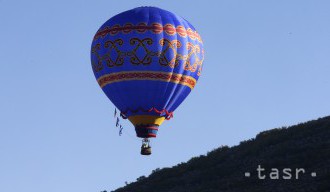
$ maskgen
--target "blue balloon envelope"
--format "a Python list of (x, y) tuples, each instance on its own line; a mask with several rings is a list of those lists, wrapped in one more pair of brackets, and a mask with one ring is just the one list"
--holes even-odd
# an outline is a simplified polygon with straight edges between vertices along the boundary
[(98, 83), (106, 95), (121, 112), (122, 117), (127, 118), (133, 123), (138, 137), (144, 138), (155, 137), (159, 127), (165, 119), (169, 119), (173, 116), (173, 112), (183, 101), (195, 86), (198, 79), (201, 73), (204, 56), (203, 42), (200, 36), (192, 25), (187, 21), (181, 17), (165, 10), (154, 7), (139, 7), (119, 14), (111, 18), (102, 25), (95, 35), (91, 47), (91, 61), (93, 70)]

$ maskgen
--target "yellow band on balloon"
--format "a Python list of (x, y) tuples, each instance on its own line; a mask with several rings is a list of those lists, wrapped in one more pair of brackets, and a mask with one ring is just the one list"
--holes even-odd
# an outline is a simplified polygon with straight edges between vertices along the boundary
[(165, 119), (165, 117), (156, 116), (146, 115), (134, 115), (136, 116), (131, 116), (127, 118), (131, 121), (131, 122), (133, 125), (146, 124), (144, 125), (149, 124), (154, 124), (160, 126), (163, 122)]
[(101, 88), (105, 87), (107, 85), (112, 83), (124, 81), (139, 80), (150, 80), (159, 81), (170, 82), (187, 86), (192, 89), (193, 89), (196, 84), (196, 79), (190, 76), (174, 73), (165, 72), (145, 71), (124, 71), (126, 72), (121, 72), (108, 74), (100, 77), (97, 80)]

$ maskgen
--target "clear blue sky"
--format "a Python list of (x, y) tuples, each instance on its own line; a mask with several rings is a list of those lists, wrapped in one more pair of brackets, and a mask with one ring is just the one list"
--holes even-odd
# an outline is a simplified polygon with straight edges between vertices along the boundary
[[(242, 140), (252, 138), (260, 131), (272, 128), (290, 125), (330, 114), (330, 1), (252, 1), (193, 1), (189, 0), (171, 1), (116, 1), (112, 0), (84, 1), (44, 1), (40, 0), (28, 1), (0, 0), (0, 81), (1, 85), (0, 104), (0, 191), (49, 192), (97, 192), (103, 190), (111, 190), (124, 185), (125, 181), (131, 182), (141, 175), (148, 175), (156, 168), (169, 167), (188, 160), (193, 156), (201, 155), (221, 145), (236, 145)], [(141, 5), (152, 5), (177, 13), (191, 22), (203, 37), (206, 53), (203, 73), (196, 88), (176, 112), (173, 120), (165, 122), (161, 128), (157, 139), (153, 141), (154, 154), (149, 157), (139, 155), (140, 140), (134, 137), (133, 127), (126, 121), (123, 136), (119, 137), (113, 117), (114, 106), (106, 97), (96, 83), (90, 64), (90, 46), (93, 36), (100, 25), (115, 14)]]

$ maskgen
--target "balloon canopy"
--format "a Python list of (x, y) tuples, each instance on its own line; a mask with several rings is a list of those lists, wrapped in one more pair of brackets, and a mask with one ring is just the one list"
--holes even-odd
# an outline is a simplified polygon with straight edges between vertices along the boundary
[(177, 15), (162, 9), (154, 7), (139, 7), (119, 14), (111, 18), (102, 25), (95, 35), (91, 47), (91, 61), (93, 70), (98, 83), (104, 92), (111, 101), (121, 112), (121, 116), (130, 120), (134, 126), (138, 137), (144, 138), (155, 137), (159, 127), (165, 119), (169, 119), (173, 116), (173, 112), (183, 101), (195, 86), (198, 79), (201, 73), (204, 56), (203, 42), (200, 36), (195, 29), (188, 21)]

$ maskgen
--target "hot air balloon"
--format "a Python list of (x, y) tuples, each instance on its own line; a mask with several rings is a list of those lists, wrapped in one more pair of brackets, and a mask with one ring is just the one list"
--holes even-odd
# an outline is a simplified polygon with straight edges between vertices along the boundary
[(177, 15), (168, 11), (154, 7), (139, 7), (121, 13), (111, 18), (103, 24), (95, 34), (91, 47), (91, 62), (93, 71), (99, 85), (110, 100), (121, 111), (121, 117), (126, 118), (134, 125), (137, 137), (143, 138), (143, 144), (141, 148), (141, 154), (146, 155), (151, 155), (151, 150), (149, 143), (149, 138), (156, 137), (159, 127), (164, 121), (173, 117), (173, 112), (184, 100), (195, 86), (202, 70), (202, 65), (204, 58), (203, 42), (199, 34), (195, 29), (188, 21)]

